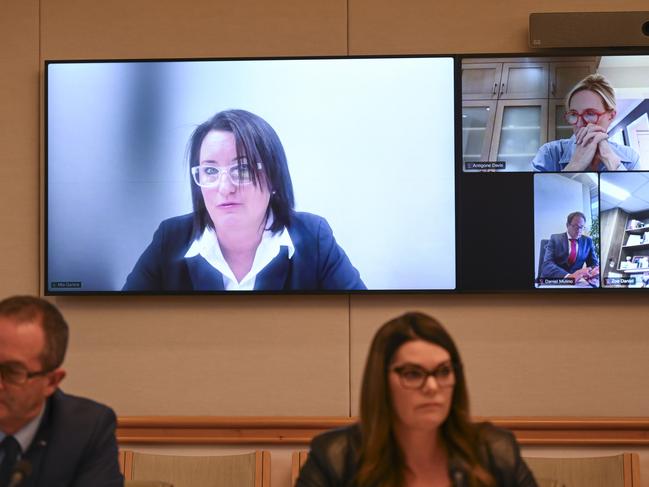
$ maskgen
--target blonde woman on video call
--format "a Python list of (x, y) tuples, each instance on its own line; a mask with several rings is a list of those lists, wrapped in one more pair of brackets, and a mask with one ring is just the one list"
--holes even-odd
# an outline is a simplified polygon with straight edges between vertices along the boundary
[(604, 76), (597, 74), (591, 74), (576, 84), (566, 97), (566, 109), (565, 119), (573, 128), (573, 136), (568, 139), (555, 140), (542, 145), (532, 162), (533, 170), (542, 172), (557, 171), (619, 171), (639, 169), (639, 155), (633, 148), (610, 141), (608, 130), (616, 115), (616, 102), (614, 89)]

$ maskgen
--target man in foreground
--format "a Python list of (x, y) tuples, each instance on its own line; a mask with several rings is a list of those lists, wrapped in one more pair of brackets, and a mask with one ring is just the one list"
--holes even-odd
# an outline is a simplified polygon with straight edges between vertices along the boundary
[(29, 296), (16, 296), (0, 301), (0, 486), (43, 487), (123, 487), (124, 481), (119, 469), (117, 444), (115, 436), (116, 419), (112, 409), (88, 399), (67, 395), (58, 388), (66, 373), (62, 366), (68, 342), (68, 326), (58, 309), (43, 299)]

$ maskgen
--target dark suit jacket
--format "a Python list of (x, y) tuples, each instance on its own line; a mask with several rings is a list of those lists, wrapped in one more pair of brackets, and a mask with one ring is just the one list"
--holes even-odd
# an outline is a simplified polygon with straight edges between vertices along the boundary
[(583, 267), (584, 262), (589, 267), (595, 266), (599, 265), (599, 259), (595, 250), (592, 239), (586, 236), (581, 236), (578, 241), (578, 249), (575, 262), (570, 266), (567, 261), (569, 254), (569, 242), (566, 233), (560, 234), (553, 234), (548, 242), (541, 270), (540, 278), (562, 278), (570, 274)]
[[(294, 255), (289, 260), (287, 248), (283, 247), (279, 255), (256, 276), (255, 290), (343, 290), (366, 289), (359, 274), (335, 240), (331, 229), (325, 219), (309, 213), (293, 213), (288, 231), (295, 248)], [(200, 255), (189, 258), (184, 257), (192, 242), (193, 215), (188, 214), (163, 221), (155, 233), (151, 243), (140, 257), (126, 281), (123, 291), (224, 291), (223, 275), (213, 267)]]
[(119, 469), (117, 444), (115, 435), (116, 421), (115, 414), (110, 408), (90, 400), (65, 394), (59, 389), (47, 401), (44, 416), (35, 437), (23, 458), (31, 463), (32, 473), (21, 485), (21, 487), (123, 487), (124, 481)]
[[(357, 469), (357, 459), (361, 442), (361, 433), (358, 425), (333, 430), (322, 434), (312, 440), (309, 456), (299, 475), (296, 487), (355, 487), (354, 479)], [(537, 487), (534, 477), (521, 457), (518, 445), (513, 435), (509, 432), (486, 423), (477, 426), (482, 463), (494, 477), (498, 487)], [(462, 487), (467, 485), (461, 461), (450, 457), (449, 462), (451, 464), (449, 474), (455, 487)]]

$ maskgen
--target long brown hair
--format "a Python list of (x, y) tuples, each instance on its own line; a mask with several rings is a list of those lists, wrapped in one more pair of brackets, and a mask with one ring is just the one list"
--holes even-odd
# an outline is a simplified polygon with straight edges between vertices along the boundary
[(379, 329), (372, 342), (363, 374), (360, 404), (361, 447), (359, 453), (356, 483), (359, 487), (397, 487), (403, 485), (406, 463), (394, 433), (393, 422), (393, 413), (387, 377), (392, 358), (400, 346), (411, 340), (423, 340), (442, 347), (449, 353), (455, 372), (455, 383), (449, 415), (440, 428), (440, 434), (454, 467), (462, 470), (467, 484), (472, 487), (494, 486), (495, 481), (482, 463), (479, 452), (479, 430), (469, 420), (469, 403), (465, 378), (459, 353), (451, 337), (437, 320), (423, 313), (409, 312), (388, 322)]

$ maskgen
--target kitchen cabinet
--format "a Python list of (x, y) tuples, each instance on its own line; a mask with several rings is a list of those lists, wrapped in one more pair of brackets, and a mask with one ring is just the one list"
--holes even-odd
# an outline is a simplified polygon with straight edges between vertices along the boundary
[(597, 70), (598, 58), (592, 57), (574, 58), (496, 58), (464, 60), (462, 67), (462, 120), (463, 162), (494, 161), (505, 161), (507, 171), (530, 171), (532, 159), (540, 146), (550, 140), (571, 137), (572, 127), (564, 121), (564, 97), (575, 83)]

